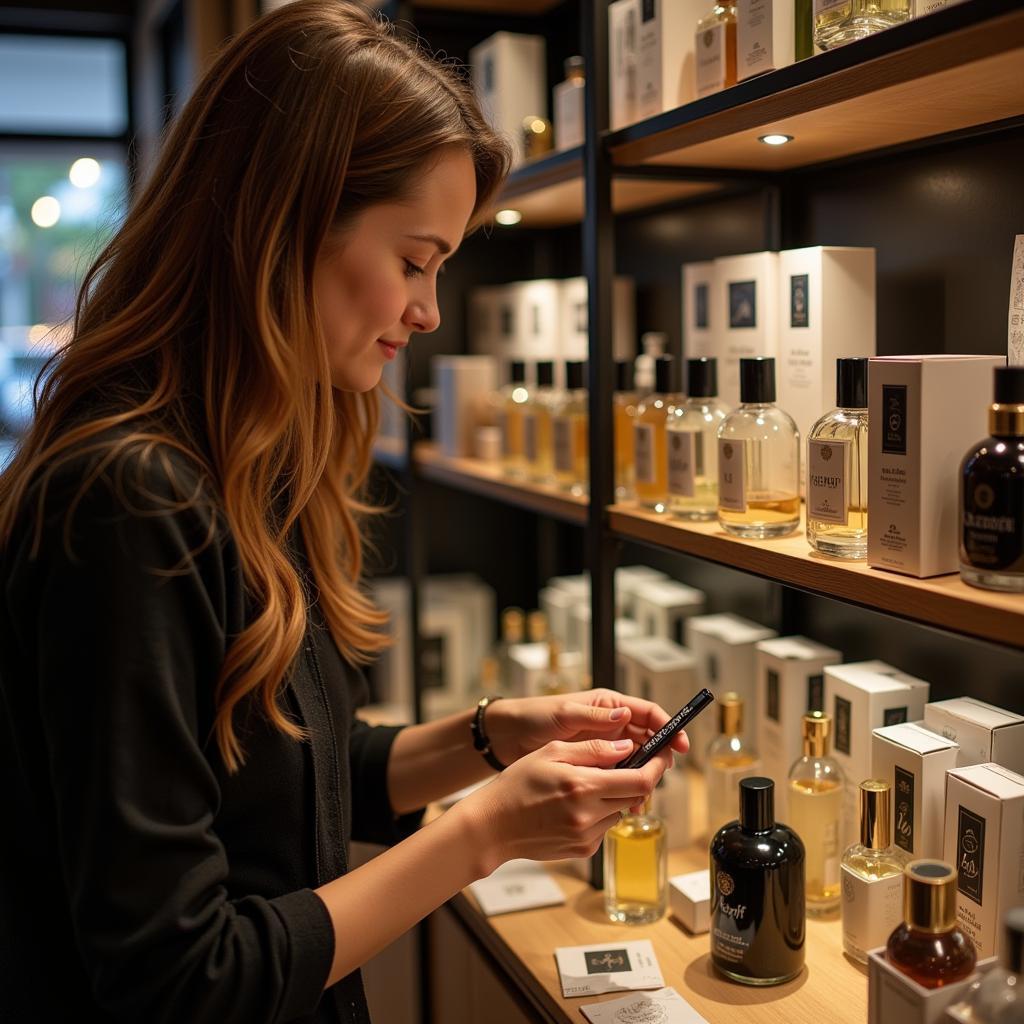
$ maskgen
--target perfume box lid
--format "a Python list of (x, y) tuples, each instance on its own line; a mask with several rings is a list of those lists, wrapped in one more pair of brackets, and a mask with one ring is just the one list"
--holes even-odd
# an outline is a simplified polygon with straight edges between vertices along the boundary
[(957, 768), (950, 771), (949, 775), (967, 783), (1000, 800), (1014, 799), (1024, 797), (1024, 777), (997, 764), (991, 763)]
[(637, 599), (656, 606), (666, 608), (691, 607), (703, 607), (705, 600), (704, 592), (673, 580), (647, 580), (635, 589)]
[(928, 683), (904, 673), (883, 661), (872, 660), (828, 667), (826, 674), (869, 693), (881, 693), (918, 686), (929, 687)]
[(789, 660), (812, 661), (834, 659), (841, 660), (841, 652), (821, 644), (802, 636), (787, 636), (757, 642), (757, 650), (780, 660)]
[(924, 710), (924, 721), (927, 728), (957, 742), (960, 747), (959, 766), (982, 763), (994, 762), (1024, 775), (1024, 717), (972, 698), (956, 698), (927, 704)]
[(699, 934), (708, 932), (711, 894), (710, 879), (710, 871), (706, 869), (674, 876), (669, 879), (669, 895), (671, 912), (684, 926), (690, 933)]
[(649, 672), (672, 672), (683, 671), (690, 672), (696, 670), (696, 660), (690, 651), (670, 640), (660, 637), (635, 637), (621, 643), (620, 648), (623, 655), (632, 659)]
[(589, 599), (591, 587), (590, 577), (588, 573), (584, 574), (553, 577), (548, 581), (548, 586), (558, 589), (570, 591), (585, 599)]
[(729, 613), (692, 617), (687, 622), (687, 634), (700, 634), (714, 638), (730, 646), (751, 645), (759, 641), (774, 637), (776, 632), (760, 624)]
[(874, 730), (874, 735), (921, 755), (926, 755), (942, 751), (957, 750), (958, 744), (925, 728), (920, 723), (902, 723), (896, 725), (881, 727)]

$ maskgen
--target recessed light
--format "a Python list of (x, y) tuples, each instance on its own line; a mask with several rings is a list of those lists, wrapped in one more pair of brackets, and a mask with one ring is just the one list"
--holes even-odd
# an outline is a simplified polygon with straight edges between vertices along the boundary
[(759, 137), (759, 142), (772, 146), (780, 146), (793, 141), (793, 136), (779, 133), (771, 133)]
[(498, 211), (495, 215), (495, 219), (498, 224), (504, 226), (513, 226), (519, 224), (522, 219), (522, 213), (514, 209), (504, 209)]
[(33, 203), (30, 213), (32, 221), (40, 228), (51, 228), (60, 220), (61, 208), (57, 199), (51, 196), (42, 196)]

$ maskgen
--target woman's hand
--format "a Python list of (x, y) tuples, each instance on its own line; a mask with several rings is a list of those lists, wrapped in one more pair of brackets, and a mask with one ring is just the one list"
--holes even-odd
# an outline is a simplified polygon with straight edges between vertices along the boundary
[(634, 747), (629, 737), (616, 740), (592, 739), (575, 742), (553, 741), (519, 759), (487, 785), (465, 797), (447, 813), (463, 816), (468, 841), (473, 842), (482, 859), (478, 869), (486, 875), (511, 858), (546, 860), (591, 856), (597, 850), (606, 831), (620, 819), (620, 812), (643, 803), (649, 797), (665, 770), (671, 766), (672, 755), (668, 747), (640, 769), (613, 769)]

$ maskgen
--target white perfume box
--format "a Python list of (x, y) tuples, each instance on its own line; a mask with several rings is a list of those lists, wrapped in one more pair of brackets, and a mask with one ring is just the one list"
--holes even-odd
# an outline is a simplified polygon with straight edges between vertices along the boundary
[(736, 16), (737, 80), (741, 81), (754, 76), (788, 66), (794, 62), (795, 32), (794, 12), (795, 4), (770, 0), (736, 0)]
[(706, 599), (702, 591), (673, 580), (652, 580), (641, 583), (635, 590), (635, 615), (643, 633), (673, 640), (682, 646), (685, 638), (685, 623), (687, 619), (704, 611)]
[(690, 825), (691, 807), (689, 773), (677, 765), (665, 773), (653, 792), (651, 806), (652, 812), (663, 820), (666, 832), (666, 842), (669, 850), (681, 849), (690, 845), (692, 838)]
[(557, 359), (562, 337), (561, 322), (561, 280), (538, 279), (521, 282), (514, 286), (516, 295), (518, 339), (516, 347), (517, 356), (528, 362), (528, 379), (535, 382), (535, 370), (530, 364), (535, 364), (537, 360)]
[(523, 358), (520, 348), (520, 333), (518, 328), (519, 312), (519, 293), (517, 284), (509, 284), (495, 290), (494, 294), (496, 327), (496, 341), (497, 353), (503, 361), (503, 371), (500, 383), (505, 384), (509, 381), (508, 366), (509, 361)]
[(806, 439), (814, 423), (836, 405), (836, 359), (876, 355), (876, 290), (875, 249), (866, 248), (818, 246), (784, 251), (779, 254), (779, 334), (776, 372), (778, 404), (795, 419), (801, 438)]
[(843, 817), (843, 847), (858, 841), (858, 794), (860, 782), (871, 777), (872, 731), (880, 727), (921, 720), (929, 694), (929, 684), (906, 674), (882, 661), (877, 660), (825, 667), (825, 711), (832, 716), (832, 754), (842, 769), (846, 780)]
[(694, 26), (708, 6), (701, 0), (641, 0), (638, 28), (636, 120), (640, 120), (675, 108), (696, 98), (696, 85), (694, 39)]
[(585, 133), (585, 113), (584, 109), (585, 83), (576, 78), (559, 82), (552, 91), (552, 102), (554, 145), (555, 151), (563, 151), (583, 145)]
[(995, 958), (979, 960), (974, 973), (965, 980), (931, 989), (922, 986), (891, 965), (886, 959), (885, 947), (869, 952), (868, 967), (868, 1024), (940, 1024), (948, 1008), (965, 998), (972, 985), (998, 962)]
[[(573, 625), (571, 634), (583, 658), (584, 682), (592, 677), (592, 606), (588, 603), (575, 605), (572, 614)], [(626, 618), (616, 618), (614, 628), (616, 645), (640, 635), (640, 628), (634, 620)], [(595, 686), (613, 685), (610, 680), (602, 679), (591, 682)]]
[[(588, 360), (588, 283), (585, 277), (564, 279), (561, 283), (561, 343), (558, 353), (563, 360)], [(616, 276), (613, 288), (613, 358), (617, 360), (632, 358), (636, 348), (636, 304), (634, 279), (626, 276)]]
[(609, 110), (610, 128), (614, 131), (633, 123), (637, 118), (638, 59), (640, 0), (614, 0), (608, 7), (609, 82)]
[(872, 777), (888, 783), (891, 787), (890, 818), (892, 842), (914, 859), (926, 858), (941, 859), (943, 854), (946, 772), (957, 766), (958, 745), (915, 723), (908, 723), (874, 729), (872, 739)]
[[(686, 645), (698, 661), (699, 685), (707, 686), (718, 699), (726, 692), (736, 692), (744, 701), (744, 739), (752, 745), (756, 732), (755, 714), (757, 693), (757, 643), (778, 636), (774, 630), (732, 614), (717, 614), (690, 617), (685, 624)], [(706, 712), (694, 719), (687, 730), (691, 741), (691, 760), (698, 766), (704, 766), (707, 748), (718, 734), (717, 715)]]
[(791, 766), (802, 754), (802, 716), (810, 710), (824, 710), (824, 668), (842, 662), (841, 652), (800, 636), (791, 636), (761, 641), (755, 645), (757, 661), (757, 701), (749, 711), (756, 721), (756, 746), (764, 774), (775, 780), (776, 814), (784, 822), (788, 811), (788, 791), (785, 784)]
[(669, 877), (669, 900), (671, 913), (691, 934), (701, 934), (709, 931), (710, 916), (710, 870), (705, 870)]
[[(509, 646), (508, 653), (514, 696), (535, 696), (541, 693), (540, 686), (549, 673), (549, 649), (547, 643), (525, 643)], [(581, 689), (583, 684), (583, 663), (582, 654), (577, 651), (561, 651), (559, 658), (559, 673), (569, 686), (575, 689)]]
[(1024, 777), (995, 764), (985, 764), (953, 769), (947, 776), (946, 790), (944, 859), (957, 867), (957, 913), (959, 926), (973, 940), (979, 959), (998, 955), (1002, 937), (1002, 922), (1007, 911), (1024, 904)]
[(715, 290), (715, 265), (713, 261), (682, 264), (682, 298), (683, 328), (682, 333), (685, 358), (717, 357), (718, 351), (715, 335), (716, 322), (712, 318), (712, 296)]
[(636, 594), (637, 588), (642, 587), (644, 583), (659, 580), (663, 581), (669, 579), (665, 573), (644, 565), (621, 566), (615, 569), (615, 588), (617, 615), (636, 619)]
[(434, 383), (437, 394), (437, 404), (433, 412), (435, 434), (443, 454), (449, 457), (469, 457), (473, 455), (475, 430), (485, 412), (483, 403), (488, 395), (496, 389), (498, 377), (497, 363), (492, 355), (441, 356), (432, 359)]
[(926, 704), (924, 711), (924, 726), (959, 745), (958, 767), (993, 762), (1020, 774), (1024, 774), (1024, 717), (972, 698), (962, 697)]
[(590, 600), (591, 584), (589, 572), (579, 574), (551, 577), (548, 581), (548, 586), (572, 593), (582, 600)]
[(715, 260), (715, 266), (711, 313), (717, 350), (709, 354), (716, 356), (718, 361), (719, 396), (726, 403), (734, 406), (740, 403), (739, 359), (759, 356), (776, 357), (778, 346), (778, 253), (762, 252), (753, 254), (725, 257)]
[(539, 591), (539, 607), (546, 615), (550, 632), (560, 644), (563, 650), (569, 650), (572, 611), (580, 602), (578, 596), (566, 589), (550, 586)]
[(521, 129), (523, 120), (530, 115), (547, 117), (546, 68), (546, 46), (543, 36), (503, 32), (493, 34), (469, 51), (472, 82), (483, 111), (494, 129), (508, 138), (513, 147), (514, 163), (521, 163), (525, 157)]
[(869, 406), (868, 507), (868, 565), (888, 569), (920, 578), (958, 571), (959, 520), (957, 468), (968, 446), (987, 435), (987, 411), (995, 366), (1006, 364), (1002, 356), (934, 355), (872, 358), (869, 368)]
[(626, 693), (657, 703), (671, 715), (681, 708), (700, 688), (696, 660), (690, 651), (671, 641), (658, 637), (636, 637), (623, 641), (619, 646), (619, 656), (625, 663), (622, 670)]
[(450, 604), (458, 609), (464, 623), (462, 641), (465, 648), (465, 659), (469, 675), (464, 692), (469, 692), (475, 686), (475, 675), (483, 658), (491, 654), (495, 644), (496, 595), (494, 589), (472, 573), (433, 575), (426, 579), (423, 589), (423, 600), (428, 605)]

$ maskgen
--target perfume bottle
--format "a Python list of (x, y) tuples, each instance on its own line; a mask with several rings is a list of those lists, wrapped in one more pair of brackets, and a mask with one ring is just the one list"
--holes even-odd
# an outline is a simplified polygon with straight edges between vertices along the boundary
[(807, 513), (806, 536), (811, 547), (825, 554), (840, 558), (863, 559), (867, 554), (867, 433), (868, 429), (867, 388), (868, 358), (844, 358), (837, 360), (837, 408), (820, 418), (810, 430), (807, 443)]
[(831, 716), (818, 710), (803, 715), (803, 755), (795, 761), (789, 772), (788, 792), (789, 806), (789, 823), (803, 841), (806, 852), (807, 911), (810, 916), (824, 916), (838, 909), (840, 892), (840, 842), (844, 789), (843, 773), (837, 762), (829, 756), (831, 727)]
[(799, 432), (791, 417), (775, 405), (775, 361), (770, 356), (740, 359), (741, 405), (727, 416), (718, 429), (718, 474), (719, 478), (718, 521), (725, 531), (736, 536), (759, 539), (782, 536), (793, 532), (800, 523), (799, 472)]
[(560, 151), (580, 146), (584, 143), (584, 112), (585, 64), (583, 56), (570, 56), (564, 63), (565, 80), (554, 87), (552, 107), (554, 118), (555, 150)]
[(814, 0), (813, 8), (814, 20), (814, 42), (820, 49), (831, 49), (868, 36), (908, 20), (911, 16), (911, 0)]
[(960, 539), (960, 575), (965, 582), (974, 586), (994, 590), (1024, 592), (1024, 366), (1008, 366), (995, 369), (995, 401), (989, 411), (989, 428), (991, 436), (972, 448), (963, 459), (960, 469), (961, 534)]
[(957, 926), (957, 873), (955, 868), (943, 861), (923, 859), (910, 862), (904, 870), (904, 919), (890, 935), (886, 947), (886, 958), (893, 966), (925, 988), (936, 988), (968, 978), (975, 968), (976, 954), (972, 941)]
[(559, 400), (559, 395), (554, 386), (554, 364), (550, 361), (540, 361), (536, 364), (537, 384), (523, 410), (523, 438), (526, 475), (532, 482), (549, 483), (554, 480), (552, 411)]
[(844, 853), (841, 864), (843, 948), (849, 956), (861, 963), (867, 963), (869, 951), (883, 945), (900, 920), (903, 906), (903, 871), (909, 859), (903, 850), (891, 842), (891, 791), (888, 783), (878, 780), (865, 780), (859, 786), (860, 842), (852, 845)]
[(736, 799), (737, 785), (740, 779), (758, 775), (761, 769), (757, 753), (742, 740), (744, 701), (735, 692), (727, 692), (719, 700), (719, 736), (709, 745), (706, 760), (708, 833), (711, 837), (722, 827), (736, 818)]
[(547, 641), (548, 647), (548, 668), (539, 678), (537, 684), (537, 694), (542, 696), (570, 694), (575, 688), (561, 670), (560, 661), (561, 652), (559, 642), (553, 637), (549, 637)]
[(544, 611), (537, 609), (530, 612), (526, 618), (527, 632), (527, 638), (530, 643), (539, 643), (546, 642), (548, 635), (548, 624), (547, 617)]
[(664, 355), (657, 358), (655, 366), (655, 390), (640, 401), (634, 422), (634, 462), (636, 494), (641, 506), (659, 513), (666, 512), (668, 503), (666, 423), (668, 408), (681, 402), (678, 363), (671, 355)]
[(635, 499), (633, 430), (637, 407), (638, 395), (634, 386), (635, 364), (628, 360), (620, 360), (615, 363), (616, 376), (613, 407), (616, 501), (626, 501)]
[(585, 384), (586, 362), (571, 361), (566, 363), (566, 394), (552, 407), (555, 481), (558, 487), (575, 495), (584, 496), (588, 493), (588, 396)]
[(487, 696), (493, 696), (499, 694), (501, 690), (499, 679), (499, 666), (497, 658), (486, 656), (481, 659), (478, 678), (478, 684), (476, 689), (478, 697)]
[(635, 358), (635, 386), (638, 393), (638, 398), (643, 399), (655, 389), (655, 366), (657, 358), (665, 354), (665, 349), (667, 342), (667, 336), (662, 332), (644, 332), (640, 338), (641, 353)]
[(651, 813), (649, 798), (641, 814), (627, 814), (606, 833), (604, 843), (604, 900), (606, 913), (612, 922), (630, 924), (649, 924), (659, 919), (666, 913), (668, 893), (666, 828), (662, 819)]
[(1003, 940), (1000, 952), (1000, 963), (972, 986), (965, 1001), (969, 1019), (978, 1024), (1024, 1024), (1024, 906), (1008, 910), (1003, 921)]
[(525, 472), (523, 441), (523, 410), (529, 398), (529, 393), (525, 381), (525, 362), (517, 360), (510, 362), (510, 383), (501, 390), (503, 405), (500, 415), (500, 424), (502, 431), (502, 467), (505, 474), (511, 477), (522, 477)]
[(525, 633), (525, 616), (523, 610), (517, 607), (507, 607), (501, 614), (501, 637), (495, 651), (495, 656), (498, 666), (498, 675), (501, 687), (507, 693), (511, 693), (514, 688), (511, 663), (509, 655), (509, 647), (523, 643)]
[(727, 2), (714, 2), (708, 14), (697, 22), (695, 40), (697, 96), (702, 97), (736, 84), (737, 80), (737, 25), (736, 4)]
[(544, 117), (537, 115), (529, 115), (522, 120), (521, 129), (522, 147), (525, 160), (531, 160), (542, 156), (552, 151), (554, 144), (554, 137), (551, 123)]
[(727, 408), (718, 398), (716, 358), (698, 358), (688, 360), (687, 397), (683, 402), (669, 406), (667, 417), (668, 483), (668, 509), (674, 515), (687, 520), (710, 520), (716, 518), (718, 498), (717, 431), (727, 415)]
[(710, 915), (711, 960), (716, 969), (729, 978), (747, 984), (761, 986), (781, 984), (797, 976), (803, 968), (806, 925), (805, 916), (804, 844), (794, 831), (774, 819), (774, 783), (769, 778), (755, 777), (739, 781), (739, 819), (719, 830), (711, 841), (710, 860), (712, 887)]

